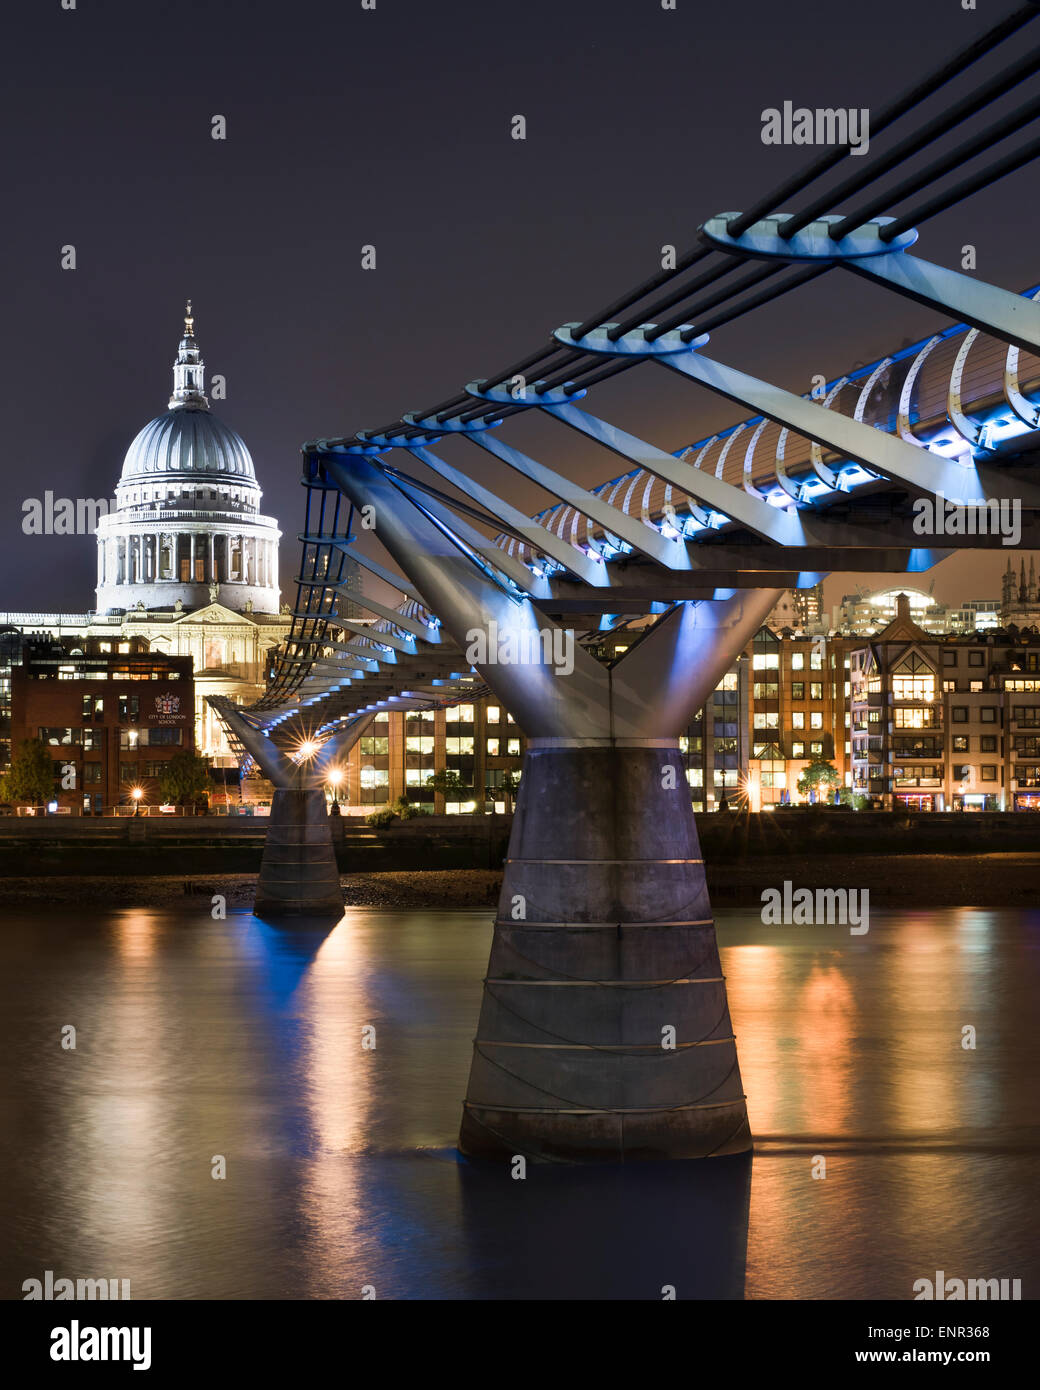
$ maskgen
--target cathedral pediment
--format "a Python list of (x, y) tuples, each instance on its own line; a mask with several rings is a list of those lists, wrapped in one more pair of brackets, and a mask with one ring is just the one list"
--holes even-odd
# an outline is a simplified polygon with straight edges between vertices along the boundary
[(253, 615), (233, 611), (218, 602), (213, 602), (203, 608), (181, 614), (174, 620), (177, 625), (202, 623), (211, 624), (230, 624), (248, 626), (254, 629), (257, 625)]

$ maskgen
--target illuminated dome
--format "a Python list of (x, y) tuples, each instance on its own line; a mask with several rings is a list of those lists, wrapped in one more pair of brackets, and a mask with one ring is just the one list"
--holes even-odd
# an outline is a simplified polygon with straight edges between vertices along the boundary
[(194, 335), (194, 320), (189, 300), (174, 369), (174, 388), (165, 413), (152, 419), (135, 437), (126, 453), (116, 491), (116, 507), (96, 526), (99, 551), (97, 612), (197, 608), (215, 599), (235, 611), (278, 613), (277, 544), (280, 534), (274, 519), (260, 514), (261, 493), (249, 450), (239, 435), (211, 413), (205, 391), (204, 363)]
[(255, 483), (255, 473), (250, 453), (240, 436), (211, 413), (207, 407), (185, 405), (177, 406), (149, 422), (134, 439), (125, 456), (120, 480), (123, 484), (162, 475), (192, 476), (203, 473)]

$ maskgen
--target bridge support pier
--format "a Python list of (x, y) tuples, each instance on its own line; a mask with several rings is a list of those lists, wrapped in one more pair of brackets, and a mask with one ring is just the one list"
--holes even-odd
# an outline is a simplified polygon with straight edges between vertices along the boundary
[[(254, 902), (254, 914), (264, 918), (340, 916), (344, 906), (332, 833), (323, 786), (330, 769), (345, 756), (373, 722), (370, 713), (356, 718), (344, 729), (326, 739), (308, 764), (296, 763), (226, 697), (208, 697), (220, 718), (275, 786)], [(342, 842), (342, 827), (338, 827), (337, 841)]]
[(324, 791), (320, 789), (277, 788), (274, 792), (256, 891), (254, 914), (261, 917), (284, 916), (314, 916), (342, 912), (343, 900)]
[(508, 708), (529, 739), (461, 1125), (460, 1148), (470, 1155), (572, 1162), (705, 1157), (747, 1151), (751, 1140), (679, 736), (780, 597), (778, 590), (720, 591), (712, 601), (675, 603), (608, 668), (527, 598), (511, 592), (453, 542), (433, 500), (416, 507), (366, 458), (351, 455), (348, 461), (326, 459), (325, 470), (356, 507), (374, 507), (380, 540), (482, 678)]
[(464, 1153), (477, 1156), (571, 1162), (708, 1157), (747, 1151), (752, 1143), (700, 850), (682, 758), (675, 740), (535, 740), (527, 753), (496, 923), (459, 1142)]

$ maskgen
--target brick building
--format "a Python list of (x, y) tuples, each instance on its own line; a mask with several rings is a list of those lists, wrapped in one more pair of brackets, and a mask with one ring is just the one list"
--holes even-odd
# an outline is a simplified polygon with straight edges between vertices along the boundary
[(131, 804), (133, 788), (140, 788), (144, 805), (156, 805), (160, 799), (158, 779), (164, 762), (179, 751), (194, 750), (194, 686), (192, 658), (153, 653), (142, 638), (113, 644), (90, 638), (59, 643), (47, 638), (25, 644), (21, 664), (11, 672), (11, 738), (15, 754), (24, 739), (40, 739), (51, 751), (55, 780), (54, 803), (74, 814), (110, 814), (112, 806)]

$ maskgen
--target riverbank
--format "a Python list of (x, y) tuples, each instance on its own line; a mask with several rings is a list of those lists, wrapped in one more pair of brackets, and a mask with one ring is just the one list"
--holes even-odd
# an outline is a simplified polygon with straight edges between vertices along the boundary
[[(712, 901), (716, 908), (758, 905), (763, 889), (779, 887), (788, 879), (796, 887), (866, 889), (874, 908), (986, 907), (1040, 908), (1040, 853), (1011, 852), (983, 854), (904, 854), (895, 869), (890, 855), (763, 855), (737, 862), (708, 864), (708, 880)], [(225, 898), (227, 910), (248, 910), (252, 905), (257, 875), (251, 873), (209, 873), (187, 878), (183, 876), (63, 875), (0, 878), (0, 904), (70, 906), (89, 903), (145, 908), (198, 904), (218, 894)], [(402, 910), (495, 907), (503, 876), (498, 870), (454, 869), (407, 872), (374, 872), (342, 875), (346, 905)]]

